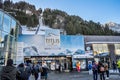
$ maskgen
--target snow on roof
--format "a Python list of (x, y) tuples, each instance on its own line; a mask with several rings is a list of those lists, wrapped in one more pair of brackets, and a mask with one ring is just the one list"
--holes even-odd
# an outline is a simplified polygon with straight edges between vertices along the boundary
[(34, 30), (30, 30), (25, 26), (21, 26), (22, 28), (22, 34), (35, 34), (36, 30), (34, 27)]
[(23, 31), (22, 29), (22, 34), (35, 34), (35, 31)]
[[(22, 26), (22, 34), (35, 34), (38, 27), (33, 28), (29, 29), (25, 26)], [(50, 29), (52, 29), (47, 26), (41, 26), (39, 29), (38, 33), (36, 34), (45, 35), (45, 30)]]
[(50, 29), (52, 29), (47, 26), (41, 26), (39, 29), (38, 33), (36, 34), (45, 35), (45, 30)]
[(47, 26), (42, 26), (38, 29), (41, 30), (52, 29)]

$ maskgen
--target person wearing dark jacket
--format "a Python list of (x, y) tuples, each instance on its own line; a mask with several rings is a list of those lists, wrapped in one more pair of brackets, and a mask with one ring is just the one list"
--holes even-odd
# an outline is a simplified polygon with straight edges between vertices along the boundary
[(117, 65), (114, 60), (112, 64), (113, 70), (115, 72), (117, 72)]
[(109, 79), (109, 70), (108, 63), (106, 63), (104, 64), (105, 70), (105, 72), (107, 76), (106, 79)]
[(48, 74), (49, 69), (48, 68), (46, 64), (43, 64), (42, 67), (41, 75), (41, 79), (47, 80)]
[(93, 80), (98, 80), (98, 66), (96, 62), (94, 61), (92, 66), (93, 76)]
[(1, 71), (1, 75), (0, 76), (1, 76), (1, 80), (16, 80), (17, 68), (13, 66), (13, 60), (12, 59), (8, 59), (7, 61), (7, 65), (5, 67), (4, 65)]
[(20, 73), (20, 76), (16, 79), (21, 80), (28, 80), (29, 78), (29, 74), (30, 74), (28, 69), (26, 68), (28, 67), (25, 67), (24, 63), (22, 63), (17, 66), (19, 67), (17, 67)]
[(42, 79), (43, 79), (47, 80), (48, 68), (46, 67), (42, 67), (41, 78)]
[(98, 64), (98, 72), (100, 75), (100, 80), (105, 80), (105, 75), (104, 74), (105, 70), (104, 66), (100, 61)]
[(32, 71), (35, 78), (35, 80), (38, 80), (39, 76), (39, 70), (40, 66), (38, 64), (34, 64), (36, 65), (33, 65), (33, 70)]

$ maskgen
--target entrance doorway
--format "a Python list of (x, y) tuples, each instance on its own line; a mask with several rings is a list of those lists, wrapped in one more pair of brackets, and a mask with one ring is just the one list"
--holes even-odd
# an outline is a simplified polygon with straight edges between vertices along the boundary
[[(72, 70), (72, 56), (31, 56), (29, 59), (25, 57), (24, 59), (26, 63), (26, 60), (30, 60), (33, 64), (34, 63), (40, 62), (38, 63), (46, 62), (46, 63), (49, 68), (49, 69), (54, 70), (56, 70), (56, 65), (60, 64), (58, 65), (61, 67), (62, 71), (67, 70)], [(42, 64), (41, 65), (42, 67)]]

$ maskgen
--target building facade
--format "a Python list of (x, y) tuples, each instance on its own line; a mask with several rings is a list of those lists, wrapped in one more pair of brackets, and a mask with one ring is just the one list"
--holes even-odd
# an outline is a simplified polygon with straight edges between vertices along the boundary
[[(59, 40), (60, 38), (59, 43), (61, 44), (56, 44), (58, 37), (56, 37), (57, 33), (55, 33), (55, 35), (52, 34), (50, 33), (48, 37), (45, 32), (45, 35), (24, 35), (26, 34), (19, 35), (18, 42), (18, 43), (22, 45), (18, 46), (18, 54), (22, 54), (17, 56), (19, 57), (20, 55), (21, 57), (22, 58), (23, 55), (23, 59), (17, 60), (19, 60), (19, 62), (24, 60), (25, 61), (30, 60), (33, 62), (46, 61), (49, 65), (50, 67), (52, 64), (52, 68), (50, 69), (53, 69), (53, 63), (54, 65), (58, 63), (62, 64), (62, 65), (67, 63), (69, 67), (75, 69), (76, 67), (76, 63), (79, 62), (80, 62), (81, 66), (81, 69), (87, 70), (88, 68), (88, 63), (93, 61), (93, 60), (106, 62), (110, 62), (110, 66), (113, 61), (117, 61), (120, 57), (120, 37), (118, 36), (90, 36), (72, 35), (59, 35)], [(51, 31), (50, 29), (50, 32), (56, 32), (55, 31), (57, 30)], [(65, 67), (64, 69), (66, 69)]]
[[(32, 60), (30, 61), (34, 63), (38, 62), (42, 62), (45, 61), (48, 65), (51, 70), (54, 70), (55, 69), (55, 65), (58, 64), (62, 65), (63, 66), (62, 69), (64, 70), (74, 68), (76, 67), (76, 62), (81, 62), (81, 66), (82, 65), (84, 65), (84, 67), (82, 66), (81, 68), (83, 67), (83, 69), (86, 68), (86, 64), (85, 64), (86, 62), (85, 61), (87, 60), (79, 60), (77, 55), (82, 54), (80, 55), (85, 56), (84, 45), (84, 38), (83, 36), (67, 35), (60, 35), (60, 31), (56, 30), (46, 30), (46, 31), (45, 35), (24, 35), (26, 34), (19, 35), (18, 41), (19, 42), (17, 43), (22, 45), (18, 45), (18, 57), (21, 57), (22, 58), (23, 55), (25, 63), (28, 60)], [(23, 61), (21, 60), (24, 60), (19, 58), (18, 61), (18, 65), (20, 61), (21, 62)], [(73, 57), (71, 56), (76, 55)], [(19, 55), (20, 54), (22, 55)]]
[(93, 53), (95, 60), (96, 58), (104, 62), (108, 62), (112, 63), (114, 61), (118, 61), (116, 60), (120, 59), (120, 36), (84, 36), (85, 42), (85, 50), (89, 52), (92, 52)]
[(16, 58), (15, 54), (16, 56), (16, 49), (17, 51), (16, 47), (17, 47), (16, 43), (18, 35), (19, 34), (21, 33), (21, 28), (19, 22), (16, 21), (18, 20), (16, 20), (6, 12), (0, 9), (0, 65), (5, 65), (8, 58), (10, 58), (14, 60), (15, 63)]

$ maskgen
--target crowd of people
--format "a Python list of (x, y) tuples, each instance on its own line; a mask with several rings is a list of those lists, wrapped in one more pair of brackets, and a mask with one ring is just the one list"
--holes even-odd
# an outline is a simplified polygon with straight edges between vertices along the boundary
[[(0, 80), (31, 80), (30, 78), (31, 75), (35, 77), (34, 78), (35, 80), (39, 80), (37, 79), (40, 78), (40, 80), (47, 80), (48, 76), (48, 73), (49, 69), (46, 63), (47, 62), (42, 62), (42, 66), (39, 62), (37, 63), (31, 64), (33, 63), (22, 63), (15, 67), (13, 64), (13, 60), (12, 59), (8, 59), (7, 62), (6, 66), (3, 66), (0, 74), (0, 78), (1, 78)], [(98, 76), (100, 76), (100, 80), (104, 80), (109, 79), (109, 64), (106, 62), (103, 63), (99, 61), (100, 62), (92, 61), (94, 62), (89, 62), (88, 65), (89, 74), (93, 73), (92, 74), (93, 76), (93, 80), (98, 80)], [(113, 61), (112, 63), (113, 71), (117, 72), (117, 70), (118, 70), (120, 74), (120, 60), (116, 61), (118, 62)], [(80, 71), (80, 65), (79, 61), (76, 65), (76, 68), (79, 73)], [(59, 65), (56, 65), (56, 70), (60, 71), (60, 69)]]
[[(48, 70), (49, 70), (46, 63), (44, 61), (41, 66), (39, 63), (34, 64), (30, 63), (23, 63), (19, 64), (16, 68), (13, 64), (13, 60), (12, 59), (8, 59), (7, 64), (6, 66), (3, 66), (1, 72), (0, 77), (1, 79), (0, 80), (30, 80), (30, 76), (33, 75), (35, 80), (39, 80), (38, 79), (40, 76), (41, 80), (47, 80), (47, 78)], [(38, 74), (42, 73), (41, 74), (41, 75)]]
[[(93, 63), (88, 63), (88, 67), (89, 73), (90, 75), (92, 70), (93, 78), (93, 80), (98, 80), (98, 74), (100, 76), (100, 80), (104, 80), (109, 79), (109, 74), (110, 76), (109, 71), (109, 66), (107, 62), (102, 63), (102, 62), (99, 61), (98, 63), (95, 61), (91, 62)], [(116, 61), (118, 62), (113, 61), (112, 63), (113, 71), (117, 72), (118, 69), (120, 75), (120, 60)], [(105, 76), (105, 74), (106, 74), (106, 75)]]

